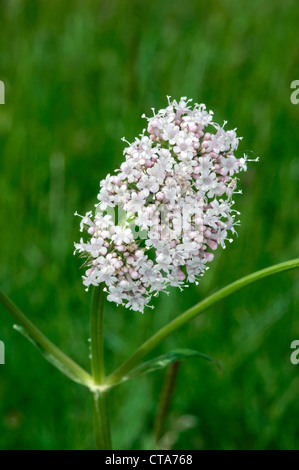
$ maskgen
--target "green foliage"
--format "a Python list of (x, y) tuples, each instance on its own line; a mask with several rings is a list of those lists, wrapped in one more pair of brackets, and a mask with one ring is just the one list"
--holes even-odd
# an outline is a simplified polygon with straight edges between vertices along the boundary
[[(6, 104), (0, 106), (0, 214), (1, 220), (0, 285), (45, 334), (86, 367), (89, 368), (88, 349), (90, 294), (86, 294), (81, 283), (79, 269), (81, 261), (73, 257), (73, 242), (80, 237), (75, 210), (84, 214), (95, 202), (99, 180), (122, 162), (123, 136), (131, 141), (146, 125), (140, 116), (166, 104), (166, 95), (191, 97), (213, 109), (218, 122), (225, 120), (244, 137), (239, 150), (261, 160), (251, 166), (240, 182), (244, 194), (237, 199), (242, 225), (233, 244), (217, 254), (211, 268), (198, 287), (193, 286), (181, 293), (175, 289), (157, 299), (155, 310), (148, 310), (142, 315), (109, 305), (106, 310), (106, 347), (109, 372), (160, 327), (213, 291), (253, 271), (298, 256), (298, 119), (299, 107), (290, 103), (290, 83), (298, 77), (298, 9), (296, 0), (256, 0), (246, 3), (237, 0), (191, 1), (105, 0), (70, 1), (2, 0), (0, 4), (1, 26), (0, 39), (0, 79), (5, 82)], [(290, 342), (299, 337), (297, 273), (291, 272), (253, 286), (227, 299), (167, 340), (155, 353), (163, 355), (171, 349), (182, 348), (198, 349), (222, 362), (224, 373), (220, 375), (199, 361), (184, 361), (180, 371), (167, 429), (176, 429), (178, 420), (186, 416), (193, 417), (193, 427), (179, 432), (173, 446), (178, 449), (298, 449), (298, 368), (290, 363)], [(43, 360), (29, 344), (13, 331), (10, 317), (1, 309), (0, 339), (5, 342), (6, 364), (0, 366), (0, 449), (84, 449), (92, 447), (92, 406), (88, 391), (70, 382)], [(116, 448), (150, 448), (152, 444), (152, 427), (163, 376), (163, 371), (113, 389), (112, 427)]]
[(24, 336), (42, 355), (47, 361), (60, 371), (71, 380), (77, 383), (81, 383), (77, 375), (76, 375), (67, 367), (60, 361), (47, 351), (43, 347), (40, 343), (39, 343), (30, 335), (26, 329), (18, 325), (14, 325), (14, 329)]
[(128, 375), (124, 377), (124, 381), (139, 377), (158, 370), (167, 368), (170, 365), (175, 362), (184, 360), (184, 359), (197, 357), (203, 359), (216, 365), (221, 372), (221, 365), (212, 358), (201, 353), (197, 351), (188, 349), (178, 349), (165, 354), (150, 360), (143, 363), (131, 371)]

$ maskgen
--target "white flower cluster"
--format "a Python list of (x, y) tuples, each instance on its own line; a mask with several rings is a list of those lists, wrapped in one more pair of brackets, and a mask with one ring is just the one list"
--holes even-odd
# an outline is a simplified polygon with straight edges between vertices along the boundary
[(226, 130), (213, 121), (213, 111), (208, 112), (203, 104), (191, 106), (191, 101), (183, 97), (179, 102), (168, 100), (169, 106), (148, 119), (148, 128), (124, 150), (125, 160), (114, 176), (109, 175), (100, 184), (96, 213), (89, 212), (81, 220), (81, 231), (86, 230), (90, 236), (87, 242), (82, 239), (75, 245), (76, 251), (88, 258), (84, 264), (88, 268), (83, 279), (84, 286), (107, 284), (108, 300), (142, 312), (153, 296), (171, 286), (184, 287), (186, 282), (198, 282), (199, 277), (203, 275), (218, 245), (224, 248), (227, 240), (231, 243), (228, 233), (234, 233), (236, 223), (232, 197), (236, 192), (237, 172), (246, 169), (247, 156), (237, 159), (234, 154), (239, 142), (235, 130)]

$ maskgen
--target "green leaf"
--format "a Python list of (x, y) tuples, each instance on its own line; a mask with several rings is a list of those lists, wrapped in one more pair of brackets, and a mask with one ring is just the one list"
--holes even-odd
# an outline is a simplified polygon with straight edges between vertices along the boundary
[(220, 372), (222, 371), (220, 364), (212, 358), (197, 351), (188, 349), (178, 349), (150, 360), (142, 364), (136, 368), (128, 375), (123, 378), (122, 381), (126, 381), (164, 368), (168, 366), (172, 363), (193, 357), (197, 357), (205, 360), (217, 366)]
[(20, 333), (34, 345), (39, 351), (44, 358), (55, 367), (59, 370), (71, 380), (77, 383), (84, 384), (80, 377), (73, 372), (70, 368), (44, 349), (42, 345), (37, 342), (28, 332), (25, 328), (15, 324), (13, 328)]

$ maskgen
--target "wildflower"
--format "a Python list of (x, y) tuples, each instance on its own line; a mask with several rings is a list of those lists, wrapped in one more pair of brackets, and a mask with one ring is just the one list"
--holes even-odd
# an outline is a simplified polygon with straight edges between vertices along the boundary
[[(236, 233), (234, 226), (240, 224), (235, 218), (233, 195), (236, 191), (238, 172), (246, 170), (247, 156), (237, 158), (234, 153), (240, 143), (235, 130), (226, 130), (213, 121), (213, 112), (207, 110), (204, 104), (191, 105), (191, 101), (184, 97), (179, 102), (173, 101), (168, 96), (168, 106), (147, 118), (148, 124), (139, 137), (124, 149), (125, 160), (113, 176), (109, 175), (101, 182), (94, 217), (90, 211), (81, 219), (81, 231), (85, 229), (91, 238), (86, 242), (82, 239), (75, 245), (76, 251), (88, 259), (84, 264), (87, 268), (83, 280), (85, 287), (105, 283), (109, 301), (142, 312), (153, 297), (171, 285), (181, 289), (188, 283), (197, 283), (214, 257), (213, 252), (220, 246), (225, 248), (227, 241), (233, 241), (228, 235)], [(115, 222), (116, 213), (124, 215)]]

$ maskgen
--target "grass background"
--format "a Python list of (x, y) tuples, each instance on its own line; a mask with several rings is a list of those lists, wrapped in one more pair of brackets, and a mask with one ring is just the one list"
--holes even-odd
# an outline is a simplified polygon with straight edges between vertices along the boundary
[[(247, 2), (238, 0), (164, 1), (118, 0), (86, 1), (0, 0), (0, 77), (6, 84), (6, 104), (0, 107), (0, 285), (42, 330), (83, 365), (88, 367), (89, 294), (85, 293), (80, 278), (80, 261), (73, 256), (73, 242), (79, 239), (78, 222), (72, 213), (89, 211), (95, 201), (99, 181), (121, 163), (123, 146), (122, 135), (131, 141), (145, 126), (140, 114), (165, 105), (166, 95), (191, 97), (214, 110), (216, 120), (221, 123), (224, 119), (244, 137), (239, 150), (261, 159), (240, 178), (244, 195), (237, 198), (242, 224), (235, 242), (224, 251), (220, 251), (200, 285), (159, 297), (154, 311), (148, 310), (145, 315), (106, 305), (106, 343), (108, 370), (114, 368), (153, 332), (206, 295), (249, 272), (298, 256), (298, 210), (299, 148), (298, 125), (299, 106), (290, 103), (290, 83), (298, 78), (298, 30), (299, 12), (296, 0), (254, 0)], [(195, 359), (184, 362), (180, 370), (176, 390), (167, 424), (168, 444), (174, 449), (297, 449), (299, 435), (298, 414), (299, 368), (290, 363), (290, 342), (299, 337), (298, 302), (298, 273), (292, 272), (267, 280), (229, 298), (167, 340), (155, 353), (162, 353), (177, 347), (194, 348), (217, 359), (224, 369), (221, 376), (213, 366)], [(6, 344), (6, 365), (0, 366), (0, 449), (87, 449), (93, 446), (91, 401), (88, 391), (70, 382), (43, 359), (25, 339), (12, 330), (12, 319), (0, 308), (0, 338)], [(111, 409), (115, 449), (153, 449), (152, 427), (164, 372), (158, 372), (113, 390)]]

